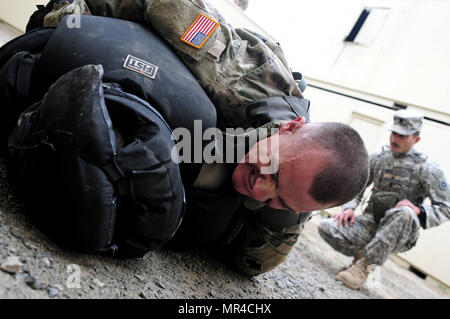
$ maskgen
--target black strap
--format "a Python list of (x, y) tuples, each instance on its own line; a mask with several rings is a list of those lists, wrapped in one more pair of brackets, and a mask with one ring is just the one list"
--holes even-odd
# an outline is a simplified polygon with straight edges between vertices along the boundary
[(235, 108), (233, 118), (234, 118), (233, 127), (241, 127), (245, 129), (252, 128), (256, 128), (273, 121), (289, 121), (294, 120), (299, 117), (305, 117), (308, 123), (309, 121), (309, 107), (310, 103), (309, 100), (294, 96), (285, 96), (281, 97), (273, 97), (261, 99), (250, 103), (242, 107)]
[(116, 191), (119, 196), (125, 196), (131, 194), (131, 187), (130, 176), (124, 173), (120, 165), (117, 161), (115, 157), (109, 162), (101, 167), (105, 173), (111, 181), (115, 186)]

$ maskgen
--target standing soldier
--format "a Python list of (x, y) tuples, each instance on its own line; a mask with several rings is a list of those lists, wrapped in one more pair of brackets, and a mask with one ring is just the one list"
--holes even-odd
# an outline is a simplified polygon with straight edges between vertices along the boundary
[[(370, 176), (366, 187), (373, 183), (372, 196), (363, 214), (355, 217), (354, 210), (362, 201), (363, 191), (357, 198), (342, 206), (342, 211), (323, 221), (319, 226), (319, 233), (324, 240), (336, 250), (348, 256), (354, 256), (352, 265), (338, 274), (337, 279), (343, 282), (348, 288), (357, 289), (362, 287), (368, 277), (368, 265), (382, 265), (392, 253), (404, 252), (412, 248), (418, 239), (420, 225), (425, 229), (437, 226), (450, 219), (450, 193), (443, 172), (438, 165), (428, 160), (427, 156), (417, 151), (412, 147), (420, 140), (419, 135), (423, 118), (421, 114), (406, 110), (402, 110), (394, 113), (394, 123), (391, 129), (390, 142), (390, 148), (386, 147), (380, 152), (371, 155), (370, 162)], [(431, 205), (423, 205), (423, 201), (427, 196), (431, 201)]]

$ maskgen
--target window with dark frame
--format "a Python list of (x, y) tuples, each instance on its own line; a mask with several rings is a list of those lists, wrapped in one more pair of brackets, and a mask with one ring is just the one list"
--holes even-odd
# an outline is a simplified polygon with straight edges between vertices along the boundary
[(344, 40), (346, 42), (353, 42), (367, 19), (371, 11), (369, 8), (364, 8), (366, 9), (363, 9), (360, 15), (352, 29), (349, 34)]

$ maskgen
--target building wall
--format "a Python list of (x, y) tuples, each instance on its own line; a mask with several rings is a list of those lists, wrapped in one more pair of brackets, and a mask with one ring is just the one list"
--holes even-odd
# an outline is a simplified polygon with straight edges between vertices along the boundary
[[(391, 106), (396, 102), (406, 105), (440, 121), (450, 122), (450, 82), (447, 77), (450, 72), (450, 2), (442, 0), (371, 0), (318, 0), (312, 1), (274, 0), (252, 0), (246, 12), (250, 19), (227, 0), (211, 0), (233, 25), (248, 28), (273, 37), (281, 43), (293, 69), (302, 72), (311, 84), (380, 104)], [(350, 124), (360, 132), (370, 153), (377, 150), (388, 141), (388, 129), (392, 119), (392, 110), (325, 91), (310, 86), (304, 95), (312, 101), (311, 117), (313, 121), (338, 121)], [(450, 286), (450, 257), (446, 247), (450, 246), (450, 222), (434, 229), (423, 231), (415, 248), (399, 256), (421, 271)], [(450, 127), (426, 120), (417, 149), (426, 153), (444, 169), (446, 176), (450, 179), (450, 166), (448, 145), (450, 140)], [(35, 4), (46, 4), (41, 0), (1, 0), (0, 5), (0, 18), (23, 31), (29, 16), (35, 9)], [(347, 36), (364, 7), (376, 7), (374, 18), (352, 43), (344, 43), (343, 39)]]
[[(306, 97), (312, 101), (311, 108), (311, 120), (315, 122), (326, 121), (337, 121), (349, 124), (359, 132), (363, 139), (370, 154), (371, 153), (380, 150), (382, 146), (388, 144), (389, 128), (392, 123), (392, 116), (394, 111), (375, 105), (321, 90), (310, 86), (305, 92)], [(398, 254), (398, 256), (420, 271), (450, 287), (450, 255), (447, 248), (450, 244), (450, 223), (446, 223), (435, 228), (421, 231), (420, 237), (415, 247), (406, 253)], [(449, 152), (446, 146), (450, 140), (450, 127), (428, 120), (424, 120), (421, 136), (421, 141), (416, 145), (416, 149), (427, 154), (431, 159), (439, 164), (444, 170), (448, 181), (450, 175), (450, 169)], [(392, 105), (393, 101), (359, 93), (309, 79), (311, 85), (350, 95), (384, 105)], [(339, 212), (340, 208), (329, 209), (327, 213)], [(363, 204), (356, 213), (362, 213)], [(368, 191), (364, 198), (368, 198)], [(420, 108), (415, 108), (420, 111)]]
[[(245, 13), (280, 42), (293, 69), (301, 72), (313, 85), (390, 107), (398, 103), (421, 112), (433, 119), (450, 123), (450, 82), (447, 78), (450, 70), (450, 2), (441, 0), (343, 0), (287, 1), (258, 0), (251, 2)], [(358, 130), (364, 139), (369, 152), (379, 150), (381, 146), (388, 143), (389, 127), (392, 120), (393, 110), (318, 89), (311, 86), (305, 92), (305, 96), (311, 100), (311, 117), (313, 121), (338, 121), (350, 124)], [(424, 273), (450, 286), (450, 256), (446, 249), (450, 244), (450, 222), (436, 228), (423, 231), (415, 248), (399, 256)], [(448, 180), (450, 177), (450, 151), (448, 147), (450, 139), (450, 126), (425, 120), (421, 135), (422, 139), (417, 145), (417, 149), (424, 152), (442, 167)], [(354, 42), (348, 43), (343, 41), (351, 31), (363, 9), (368, 7), (373, 8)]]
[(30, 16), (36, 9), (36, 5), (41, 4), (45, 4), (49, 1), (41, 0), (2, 0), (0, 3), (0, 19), (6, 22), (17, 29), (23, 32), (25, 31), (26, 24)]
[[(272, 34), (282, 44), (292, 68), (312, 78), (373, 95), (384, 97), (409, 105), (419, 105), (431, 113), (448, 118), (450, 111), (450, 83), (447, 79), (450, 69), (450, 35), (449, 31), (450, 2), (441, 0), (348, 0), (336, 1), (330, 0), (300, 1), (279, 0), (275, 2), (271, 0), (251, 1), (246, 13), (257, 23)], [(349, 33), (364, 7), (379, 8), (371, 13), (363, 28), (362, 37), (355, 44), (342, 41)]]

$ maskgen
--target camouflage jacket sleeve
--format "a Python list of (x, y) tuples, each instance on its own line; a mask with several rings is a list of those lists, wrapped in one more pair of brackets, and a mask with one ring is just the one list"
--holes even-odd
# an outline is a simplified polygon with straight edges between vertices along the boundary
[(43, 24), (44, 27), (56, 27), (65, 16), (71, 14), (80, 14), (112, 17), (139, 22), (145, 22), (145, 8), (149, 0), (64, 0), (66, 1), (55, 0), (52, 11), (45, 16)]
[(292, 249), (304, 227), (304, 222), (279, 229), (274, 228), (259, 222), (252, 218), (246, 221), (238, 235), (231, 243), (227, 245), (217, 252), (222, 260), (231, 267), (239, 272), (248, 276), (254, 276), (264, 273), (273, 269), (285, 261), (288, 255)]
[(450, 220), (450, 190), (443, 172), (437, 164), (427, 160), (423, 173), (424, 172), (423, 180), (427, 195), (431, 201), (431, 205), (422, 205), (425, 210), (426, 216), (426, 223), (425, 228), (429, 228), (437, 226), (445, 222)]
[(351, 209), (355, 210), (361, 202), (365, 191), (372, 183), (373, 181), (373, 176), (374, 172), (375, 162), (380, 153), (379, 152), (377, 153), (371, 154), (370, 159), (370, 167), (369, 178), (366, 185), (359, 195), (351, 201), (341, 206), (342, 210)]
[[(53, 11), (46, 15), (43, 26), (56, 26), (66, 14), (77, 13), (105, 16), (147, 23), (152, 26), (154, 30), (172, 46), (206, 92), (223, 118), (227, 120), (231, 126), (236, 120), (236, 107), (242, 106), (259, 99), (276, 96), (295, 96), (299, 98), (303, 98), (301, 91), (291, 72), (280, 46), (268, 39), (242, 28), (234, 28), (226, 22), (221, 13), (205, 0), (73, 0), (72, 4), (67, 1), (56, 3)], [(205, 16), (214, 26), (206, 35), (191, 29), (201, 16)], [(186, 37), (190, 29), (193, 38)]]

